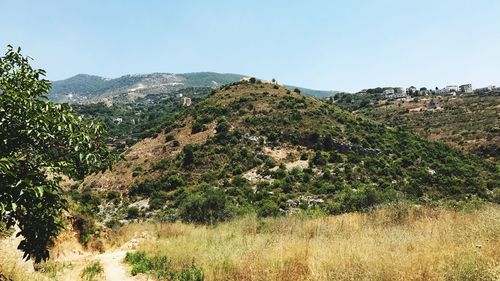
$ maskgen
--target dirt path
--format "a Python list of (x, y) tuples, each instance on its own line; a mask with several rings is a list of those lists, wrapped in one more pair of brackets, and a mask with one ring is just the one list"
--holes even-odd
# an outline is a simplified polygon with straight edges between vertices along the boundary
[(130, 276), (130, 272), (123, 263), (123, 258), (124, 260), (127, 251), (121, 250), (111, 252), (98, 255), (95, 259), (100, 261), (104, 269), (104, 276), (106, 281), (118, 281), (137, 280)]
[[(78, 251), (75, 250), (57, 257), (54, 261), (58, 266), (62, 266), (50, 280), (69, 281), (81, 280), (81, 274), (84, 268), (97, 260), (101, 263), (104, 272), (99, 280), (108, 281), (142, 281), (150, 279), (146, 275), (138, 276), (131, 276), (130, 267), (123, 262), (127, 252), (134, 251), (139, 243), (149, 238), (149, 234), (145, 232), (142, 235), (130, 240), (119, 247), (100, 254), (90, 252)], [(36, 274), (40, 280), (49, 280), (48, 275), (37, 272), (34, 272), (32, 262), (24, 262), (22, 259), (22, 253), (16, 249), (19, 243), (21, 238), (13, 236), (0, 240), (0, 248), (10, 254), (8, 255), (0, 255), (0, 261), (7, 263), (13, 268), (23, 272), (28, 276), (30, 274)]]

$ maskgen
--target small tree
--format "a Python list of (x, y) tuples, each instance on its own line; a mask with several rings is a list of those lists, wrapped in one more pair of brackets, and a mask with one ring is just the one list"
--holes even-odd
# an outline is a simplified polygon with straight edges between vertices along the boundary
[(66, 205), (59, 184), (63, 175), (76, 179), (80, 179), (87, 174), (109, 166), (110, 153), (105, 144), (106, 137), (104, 127), (74, 114), (70, 107), (49, 102), (45, 96), (50, 88), (50, 81), (40, 78), (46, 75), (44, 70), (34, 69), (29, 65), (29, 57), (23, 57), (20, 53), (20, 47), (16, 50), (9, 45), (6, 52), (0, 60), (0, 221), (11, 227), (16, 224), (20, 230), (19, 234), (24, 238), (17, 248), (23, 251), (26, 259), (33, 258), (38, 262), (49, 257), (48, 249), (52, 240), (63, 226), (62, 211)]

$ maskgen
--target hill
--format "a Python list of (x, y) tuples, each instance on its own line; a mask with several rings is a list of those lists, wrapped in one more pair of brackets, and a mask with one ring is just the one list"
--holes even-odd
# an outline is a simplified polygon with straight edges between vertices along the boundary
[(334, 105), (302, 95), (275, 84), (239, 82), (214, 91), (204, 100), (175, 114), (168, 125), (155, 136), (142, 140), (127, 150), (111, 171), (87, 177), (80, 187), (88, 192), (96, 191), (115, 195), (117, 190), (121, 196), (109, 195), (114, 203), (101, 212), (105, 218), (132, 218), (145, 215), (167, 220), (180, 218), (187, 221), (210, 222), (225, 219), (240, 213), (255, 212), (263, 217), (312, 209), (333, 214), (366, 209), (380, 203), (402, 199), (413, 200), (422, 203), (440, 200), (464, 200), (471, 197), (496, 200), (498, 196), (499, 176), (498, 165), (480, 158), (466, 155), (446, 145), (422, 139), (407, 131), (389, 127), (343, 110)]
[(388, 125), (388, 126), (405, 128), (414, 132), (418, 135), (427, 139), (446, 143), (464, 151), (472, 153), (496, 160), (500, 159), (500, 117), (498, 113), (500, 106), (500, 93), (486, 95), (461, 95), (454, 97), (428, 96), (415, 98), (410, 101), (397, 101), (377, 100), (377, 97), (366, 95), (362, 96), (352, 95), (338, 100), (337, 105)]
[[(139, 97), (143, 97), (147, 95), (169, 93), (187, 88), (218, 88), (219, 86), (239, 81), (245, 75), (208, 72), (197, 72), (193, 73), (176, 74), (170, 73), (134, 74), (127, 75), (114, 79), (110, 79), (92, 75), (80, 74), (64, 80), (56, 81), (52, 82), (52, 88), (48, 96), (52, 100), (56, 102), (83, 103), (94, 103), (100, 101), (110, 102), (134, 100)], [(319, 98), (335, 95), (336, 91), (323, 91), (301, 88), (302, 93)], [(292, 90), (295, 86), (287, 86)]]

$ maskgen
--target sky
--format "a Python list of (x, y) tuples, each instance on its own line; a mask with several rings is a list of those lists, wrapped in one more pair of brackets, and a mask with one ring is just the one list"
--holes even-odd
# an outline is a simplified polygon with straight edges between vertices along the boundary
[(500, 0), (302, 0), (249, 0), (245, 1), (199, 0), (130, 1), (124, 0), (52, 0), (14, 1), (0, 0), (1, 21), (0, 26), (0, 47), (4, 50), (8, 44), (21, 47), (24, 54), (34, 58), (33, 65), (46, 70), (48, 79), (59, 80), (83, 73), (113, 78), (132, 73), (170, 72), (177, 73), (208, 71), (243, 74), (265, 79), (275, 78), (281, 83), (323, 90), (355, 91), (380, 86), (395, 86), (440, 87), (470, 83), (477, 87), (493, 84), (500, 85)]

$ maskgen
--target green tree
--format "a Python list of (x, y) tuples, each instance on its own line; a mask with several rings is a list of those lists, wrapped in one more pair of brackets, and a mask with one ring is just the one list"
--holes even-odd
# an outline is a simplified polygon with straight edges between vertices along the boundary
[(51, 103), (45, 97), (51, 86), (50, 81), (41, 78), (46, 75), (44, 70), (32, 68), (29, 64), (29, 57), (24, 57), (19, 50), (8, 46), (5, 55), (0, 59), (0, 221), (11, 227), (17, 223), (23, 239), (17, 248), (24, 251), (24, 259), (34, 258), (38, 262), (48, 257), (48, 249), (52, 240), (63, 226), (62, 211), (66, 205), (59, 184), (63, 175), (75, 179), (81, 179), (84, 175), (109, 166), (110, 153), (105, 144), (106, 137), (104, 127), (74, 114), (69, 106)]

